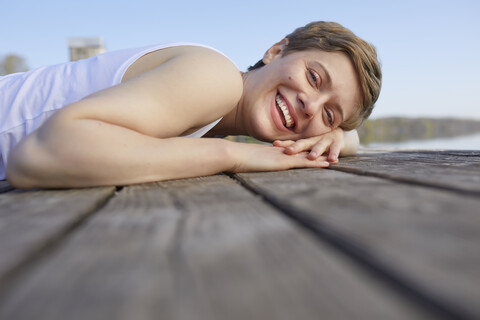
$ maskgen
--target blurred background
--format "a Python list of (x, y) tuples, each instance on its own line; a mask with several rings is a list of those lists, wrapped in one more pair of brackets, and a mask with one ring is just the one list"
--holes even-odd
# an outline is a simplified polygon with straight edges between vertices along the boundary
[(480, 65), (479, 60), (480, 2), (472, 0), (445, 1), (439, 0), (363, 1), (247, 0), (234, 2), (210, 0), (197, 1), (99, 0), (73, 0), (69, 1), (51, 0), (0, 0), (0, 74), (23, 71), (45, 65), (54, 64), (101, 52), (165, 42), (196, 42), (212, 46), (225, 53), (243, 70), (258, 60), (267, 48), (298, 27), (314, 20), (322, 20), (339, 22), (376, 46), (383, 66), (384, 80), (382, 92), (371, 118), (360, 129), (362, 144), (368, 147), (389, 147), (480, 150)]

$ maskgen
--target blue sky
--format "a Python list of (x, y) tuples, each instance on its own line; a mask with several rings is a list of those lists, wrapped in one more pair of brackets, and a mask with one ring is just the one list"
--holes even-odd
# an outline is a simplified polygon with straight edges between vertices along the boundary
[(280, 40), (295, 28), (315, 20), (337, 21), (376, 46), (383, 66), (384, 82), (382, 93), (372, 116), (376, 118), (386, 116), (420, 116), (470, 118), (480, 119), (480, 35), (480, 1), (460, 0), (456, 1), (428, 0), (380, 1), (262, 0), (224, 1), (210, 0), (196, 1), (174, 0), (169, 1), (157, 0), (0, 0), (0, 55), (14, 53), (25, 58), (30, 68), (68, 61), (67, 38), (79, 36), (100, 36), (104, 38), (107, 50), (113, 50), (157, 43), (181, 41), (203, 43), (214, 47), (225, 53), (243, 70), (258, 60), (270, 45)]

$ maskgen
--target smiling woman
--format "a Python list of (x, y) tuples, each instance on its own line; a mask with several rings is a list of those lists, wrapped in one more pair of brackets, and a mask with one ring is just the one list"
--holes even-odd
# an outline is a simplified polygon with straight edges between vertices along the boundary
[(239, 113), (250, 118), (242, 121), (247, 128), (246, 133), (264, 140), (285, 139), (297, 140), (321, 135), (331, 131), (342, 124), (345, 118), (353, 117), (358, 107), (360, 96), (358, 80), (352, 64), (345, 54), (334, 52), (327, 52), (316, 50), (301, 51), (282, 56), (288, 41), (285, 40), (269, 49), (264, 58), (266, 65), (259, 69), (251, 71), (245, 76), (244, 89), (247, 93), (239, 104), (239, 108), (250, 109)]
[[(268, 49), (261, 61), (244, 73), (240, 72), (230, 60), (215, 49), (188, 43), (176, 43), (107, 53), (88, 59), (34, 70), (0, 78), (1, 103), (0, 144), (1, 159), (0, 178), (4, 177), (4, 164), (8, 180), (16, 187), (79, 187), (105, 185), (120, 185), (214, 174), (222, 171), (239, 172), (280, 170), (303, 167), (324, 167), (336, 162), (339, 154), (353, 154), (358, 144), (356, 132), (345, 134), (342, 129), (352, 129), (369, 115), (380, 90), (381, 74), (374, 48), (337, 23), (315, 22), (299, 29)], [(237, 143), (215, 137), (230, 134), (250, 135), (261, 140), (273, 142), (273, 146)]]

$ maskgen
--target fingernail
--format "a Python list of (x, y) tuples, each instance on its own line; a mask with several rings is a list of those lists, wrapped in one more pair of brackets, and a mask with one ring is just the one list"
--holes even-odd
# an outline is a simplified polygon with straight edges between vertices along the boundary
[(316, 152), (310, 152), (310, 155), (314, 157), (318, 157), (318, 153)]

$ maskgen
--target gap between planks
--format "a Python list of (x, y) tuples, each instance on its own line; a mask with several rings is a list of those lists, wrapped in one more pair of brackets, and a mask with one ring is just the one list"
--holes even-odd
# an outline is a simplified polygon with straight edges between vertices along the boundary
[[(55, 314), (69, 314), (69, 318), (82, 319), (90, 314), (93, 318), (156, 319), (163, 313), (167, 319), (198, 319), (252, 318), (259, 319), (316, 319), (321, 309), (322, 317), (344, 319), (341, 315), (359, 316), (366, 319), (391, 317), (406, 319), (420, 311), (419, 318), (427, 313), (414, 308), (382, 285), (376, 290), (377, 280), (365, 276), (364, 272), (329, 247), (320, 244), (264, 202), (235, 181), (225, 176), (172, 181), (160, 184), (134, 186), (127, 188), (112, 200), (69, 238), (65, 245), (59, 248), (31, 272), (9, 297), (12, 304), (4, 314), (10, 318), (27, 319), (40, 314), (46, 319), (55, 318)], [(342, 274), (355, 282), (343, 281)], [(47, 302), (49, 297), (54, 299), (51, 305)], [(118, 246), (119, 250), (110, 250)]]
[[(90, 208), (71, 221), (49, 237), (47, 237), (38, 245), (30, 249), (29, 253), (25, 254), (24, 258), (20, 260), (10, 268), (4, 271), (0, 276), (0, 298), (6, 294), (8, 294), (9, 288), (15, 285), (16, 281), (26, 272), (34, 267), (58, 248), (69, 235), (84, 224), (97, 212), (102, 208), (106, 206), (109, 201), (115, 196), (116, 192), (121, 191), (123, 187), (117, 187), (114, 189), (113, 187), (111, 192), (102, 199), (97, 202)], [(11, 189), (15, 192), (14, 188)]]
[(407, 177), (403, 177), (370, 171), (369, 170), (346, 167), (339, 166), (330, 167), (326, 169), (336, 171), (362, 176), (366, 176), (380, 178), (382, 179), (400, 183), (417, 186), (452, 192), (461, 195), (472, 196), (476, 197), (480, 196), (480, 191), (461, 189), (451, 186), (443, 184), (424, 181), (419, 180)]
[(475, 319), (474, 316), (443, 299), (433, 296), (420, 288), (407, 278), (390, 268), (361, 246), (356, 245), (349, 237), (326, 224), (319, 221), (295, 206), (278, 198), (240, 176), (236, 174), (226, 174), (231, 178), (255, 195), (259, 197), (288, 218), (312, 234), (317, 241), (328, 245), (343, 254), (368, 272), (399, 292), (409, 300), (432, 313), (442, 319)]
[[(452, 192), (457, 194), (478, 197), (480, 194), (480, 189), (471, 188), (475, 183), (471, 181), (458, 185), (446, 182), (436, 179), (431, 179), (423, 173), (417, 177), (413, 177), (408, 174), (402, 175), (402, 171), (385, 172), (385, 170), (378, 170), (362, 166), (356, 167), (351, 165), (349, 160), (360, 161), (368, 160), (370, 156), (375, 161), (375, 155), (386, 155), (390, 157), (397, 155), (402, 158), (410, 156), (413, 161), (417, 160), (423, 162), (425, 168), (430, 162), (425, 159), (439, 161), (448, 161), (443, 167), (450, 167), (449, 164), (455, 164), (448, 156), (467, 158), (464, 160), (476, 159), (472, 161), (472, 165), (477, 167), (480, 162), (480, 151), (464, 151), (446, 150), (442, 151), (426, 150), (374, 150), (376, 151), (359, 153), (357, 155), (345, 158), (348, 162), (341, 163), (328, 167), (327, 169), (363, 176), (367, 176), (374, 177), (405, 184), (425, 187)], [(475, 168), (471, 168), (471, 175), (480, 181), (480, 173)], [(445, 158), (434, 159), (433, 156), (440, 156)], [(436, 167), (439, 171), (442, 167)], [(380, 166), (384, 163), (379, 162)], [(363, 159), (360, 157), (368, 157)], [(396, 167), (395, 163), (392, 167)], [(464, 171), (464, 167), (460, 170)]]

